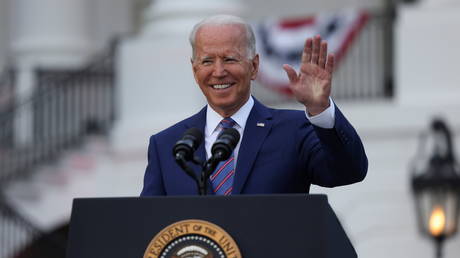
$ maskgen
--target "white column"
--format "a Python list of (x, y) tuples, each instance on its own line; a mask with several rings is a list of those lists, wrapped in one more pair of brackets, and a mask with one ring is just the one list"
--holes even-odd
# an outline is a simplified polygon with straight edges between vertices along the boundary
[(208, 16), (221, 13), (241, 15), (243, 9), (240, 0), (158, 0), (152, 2), (144, 12), (144, 24), (138, 36), (123, 41), (118, 57), (118, 82), (120, 101), (120, 120), (114, 134), (115, 148), (122, 150), (133, 148), (145, 150), (149, 136), (197, 112), (205, 104), (205, 100), (194, 80), (190, 61), (191, 51), (188, 40), (188, 36), (194, 24)]
[(49, 67), (62, 68), (81, 65), (91, 53), (90, 24), (88, 24), (88, 14), (91, 6), (89, 0), (68, 0), (64, 1), (60, 0), (15, 0), (11, 2), (12, 13), (11, 17), (12, 33), (12, 47), (17, 59), (32, 58), (35, 65), (39, 65)]
[(145, 22), (141, 34), (145, 37), (155, 37), (159, 35), (184, 35), (188, 35), (193, 25), (208, 16), (222, 13), (227, 14), (241, 15), (244, 9), (240, 0), (221, 0), (217, 1), (213, 0), (156, 0), (151, 3), (144, 13), (144, 20)]
[[(11, 7), (10, 23), (12, 27), (11, 47), (17, 70), (16, 99), (21, 100), (30, 98), (34, 91), (35, 81), (34, 72), (37, 67), (59, 69), (66, 69), (82, 65), (91, 54), (90, 26), (87, 22), (90, 5), (89, 0), (18, 0), (10, 1)], [(31, 106), (23, 106), (20, 111), (15, 122), (16, 134), (15, 140), (18, 145), (26, 145), (32, 141), (31, 123), (33, 118)]]
[[(16, 145), (21, 146), (27, 145), (33, 138), (33, 132), (31, 129), (33, 126), (33, 119), (32, 106), (28, 104), (17, 107), (19, 108), (16, 113), (14, 124), (15, 131), (14, 136)], [(30, 98), (33, 94), (34, 76), (32, 66), (31, 68), (29, 64), (23, 63), (20, 70), (19, 68), (16, 75), (17, 77), (15, 91), (15, 95), (17, 103), (23, 103)]]

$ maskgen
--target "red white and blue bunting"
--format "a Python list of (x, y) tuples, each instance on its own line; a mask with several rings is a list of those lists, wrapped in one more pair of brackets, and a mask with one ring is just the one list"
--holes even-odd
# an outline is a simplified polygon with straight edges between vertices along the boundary
[(257, 49), (261, 59), (258, 77), (258, 81), (264, 86), (284, 94), (290, 95), (287, 76), (282, 68), (282, 64), (289, 64), (298, 69), (305, 39), (319, 34), (323, 39), (328, 41), (328, 52), (335, 54), (336, 59), (336, 69), (340, 64), (340, 60), (346, 55), (347, 51), (353, 43), (369, 19), (369, 15), (366, 11), (350, 10), (344, 10), (333, 13), (324, 13), (310, 17), (295, 19), (273, 20), (267, 20), (254, 26), (257, 40)]

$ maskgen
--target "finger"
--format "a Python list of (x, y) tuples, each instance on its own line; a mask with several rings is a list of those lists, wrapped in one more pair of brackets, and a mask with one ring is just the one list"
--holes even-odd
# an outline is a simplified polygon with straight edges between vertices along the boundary
[(288, 64), (284, 64), (283, 67), (288, 77), (291, 84), (293, 84), (297, 82), (298, 78), (297, 73), (294, 68), (293, 68), (289, 65)]
[(335, 58), (334, 53), (333, 55), (332, 53), (327, 56), (326, 70), (328, 73), (332, 74), (332, 73), (334, 69)]
[(319, 65), (321, 69), (322, 67), (324, 70), (325, 66), (327, 57), (327, 42), (323, 40), (321, 43), (320, 47), (319, 58), (318, 65)]
[(301, 62), (303, 63), (307, 63), (311, 61), (312, 47), (312, 38), (309, 38), (305, 41), (304, 48), (302, 55), (302, 59)]
[(320, 35), (316, 35), (313, 40), (312, 55), (311, 59), (311, 63), (316, 64), (318, 64), (318, 61), (320, 49), (321, 39)]

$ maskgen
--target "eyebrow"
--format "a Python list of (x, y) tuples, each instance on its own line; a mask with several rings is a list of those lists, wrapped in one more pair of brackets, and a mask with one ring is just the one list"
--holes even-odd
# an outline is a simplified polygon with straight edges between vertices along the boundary
[[(197, 59), (201, 61), (204, 60), (209, 59), (213, 59), (216, 57), (214, 56), (205, 56), (199, 57), (198, 55)], [(240, 57), (236, 55), (224, 55), (223, 58), (239, 59), (240, 59)]]
[(198, 55), (197, 59), (200, 61), (208, 59), (213, 59), (213, 57), (211, 56), (207, 56), (199, 57)]

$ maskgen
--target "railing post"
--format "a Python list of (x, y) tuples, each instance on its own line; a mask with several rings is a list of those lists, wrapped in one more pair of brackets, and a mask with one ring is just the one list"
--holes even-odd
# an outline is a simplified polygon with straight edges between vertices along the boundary
[(17, 148), (21, 148), (25, 146), (30, 145), (33, 141), (33, 108), (30, 102), (26, 104), (26, 101), (32, 97), (34, 89), (34, 82), (35, 78), (33, 68), (28, 64), (24, 64), (18, 68), (17, 83), (15, 89), (15, 98), (17, 103), (24, 103), (21, 105), (16, 105), (16, 109), (12, 112), (15, 112), (14, 127), (14, 144)]
[(385, 23), (384, 30), (384, 37), (385, 41), (384, 46), (384, 83), (384, 93), (385, 97), (394, 97), (394, 84), (395, 80), (394, 75), (395, 64), (394, 60), (395, 52), (395, 24), (397, 16), (397, 0), (390, 0), (386, 2), (386, 6), (384, 11), (385, 15), (384, 22)]

